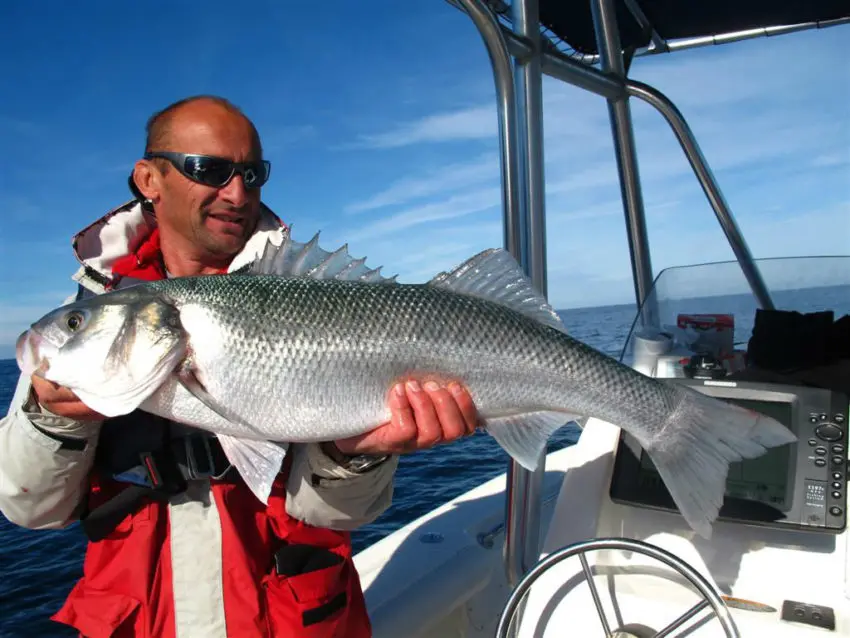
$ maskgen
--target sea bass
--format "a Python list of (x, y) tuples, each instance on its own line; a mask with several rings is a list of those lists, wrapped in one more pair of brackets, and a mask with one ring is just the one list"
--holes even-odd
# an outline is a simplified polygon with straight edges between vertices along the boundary
[(707, 538), (722, 502), (729, 462), (761, 456), (768, 448), (794, 442), (796, 437), (777, 421), (686, 388), (646, 376), (569, 336), (555, 311), (535, 289), (511, 255), (502, 249), (487, 250), (425, 284), (401, 284), (367, 270), (341, 250), (327, 254), (312, 242), (296, 246), (288, 237), (280, 247), (269, 244), (263, 256), (241, 271), (229, 274), (178, 278), (140, 284), (65, 305), (45, 315), (17, 340), (17, 358), (23, 374), (36, 374), (73, 390), (90, 407), (110, 418), (140, 409), (216, 434), (228, 458), (264, 503), (289, 443), (334, 440), (364, 433), (388, 421), (387, 395), (394, 383), (409, 378), (459, 381), (470, 390), (485, 428), (507, 453), (526, 468), (534, 469), (550, 435), (569, 421), (583, 416), (603, 419), (631, 433), (648, 452), (684, 518), (695, 531)]

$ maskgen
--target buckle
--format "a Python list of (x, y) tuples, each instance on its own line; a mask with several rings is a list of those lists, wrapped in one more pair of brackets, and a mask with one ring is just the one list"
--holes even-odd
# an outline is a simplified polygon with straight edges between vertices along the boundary
[(199, 433), (192, 433), (183, 438), (188, 468), (189, 478), (194, 479), (220, 479), (231, 469), (231, 464), (225, 463), (223, 468), (218, 471), (215, 454), (211, 442), (212, 437)]
[(160, 450), (139, 453), (140, 465), (131, 468), (120, 474), (112, 475), (115, 480), (132, 483), (158, 491), (173, 492), (182, 491), (184, 482), (174, 462), (168, 455), (164, 455)]

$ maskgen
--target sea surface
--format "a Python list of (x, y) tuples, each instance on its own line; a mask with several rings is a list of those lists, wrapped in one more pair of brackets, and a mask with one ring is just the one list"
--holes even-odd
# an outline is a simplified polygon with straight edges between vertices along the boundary
[[(17, 528), (0, 515), (0, 638), (71, 636), (76, 634), (49, 620), (80, 575), (85, 545), (84, 536), (76, 526), (57, 531), (34, 531)], [(504, 472), (508, 464), (508, 457), (488, 435), (481, 433), (457, 443), (402, 457), (397, 473), (394, 503), (377, 521), (354, 533), (355, 552), (362, 549), (423, 514), (486, 480)], [(572, 309), (559, 312), (570, 334), (609, 355), (619, 359), (635, 314), (634, 304), (594, 308)], [(737, 296), (725, 298), (712, 297), (705, 312), (739, 311), (736, 320), (744, 331), (736, 330), (736, 341), (746, 341), (751, 319), (746, 317), (750, 303)], [(844, 306), (842, 314), (848, 311), (848, 287), (824, 289), (802, 304), (787, 304), (806, 311)], [(15, 360), (0, 360), (0, 415), (6, 414), (18, 376)], [(574, 444), (579, 432), (568, 426), (557, 433), (550, 442), (550, 451)], [(691, 306), (687, 310), (693, 312), (698, 308)], [(789, 302), (788, 293), (782, 301)]]

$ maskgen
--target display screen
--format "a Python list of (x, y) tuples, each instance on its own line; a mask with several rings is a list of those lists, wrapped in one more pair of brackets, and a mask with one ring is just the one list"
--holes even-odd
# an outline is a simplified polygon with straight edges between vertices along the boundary
[[(730, 464), (726, 487), (726, 496), (763, 502), (786, 513), (791, 507), (792, 494), (788, 484), (789, 479), (791, 455), (795, 452), (795, 445), (784, 445), (770, 449), (760, 457)], [(783, 402), (772, 402), (723, 398), (723, 400), (769, 416), (791, 429), (792, 415), (792, 404)], [(641, 457), (641, 475), (638, 481), (644, 485), (661, 480), (647, 454), (643, 453)]]

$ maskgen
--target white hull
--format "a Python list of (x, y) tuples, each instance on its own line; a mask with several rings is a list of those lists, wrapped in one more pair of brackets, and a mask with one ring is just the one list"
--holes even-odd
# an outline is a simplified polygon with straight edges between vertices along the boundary
[[(577, 445), (548, 455), (542, 520), (543, 556), (572, 543), (597, 537), (621, 537), (642, 540), (675, 554), (709, 579), (721, 593), (771, 606), (775, 612), (730, 609), (741, 636), (850, 636), (850, 589), (848, 585), (847, 533), (836, 535), (770, 530), (717, 521), (710, 542), (694, 535), (679, 515), (613, 504), (607, 493), (620, 429), (593, 419), (586, 426)], [(377, 637), (465, 637), (492, 636), (509, 593), (502, 560), (503, 532), (495, 536), (489, 549), (477, 539), (497, 527), (504, 517), (505, 475), (500, 475), (418, 519), (357, 555), (356, 559)], [(693, 591), (658, 573), (664, 566), (641, 555), (610, 552), (587, 555), (602, 573), (595, 578), (612, 629), (622, 623), (637, 623), (660, 630), (700, 600)], [(570, 559), (545, 573), (530, 591), (520, 636), (539, 638), (559, 636), (604, 636), (602, 628), (577, 559)], [(780, 620), (784, 600), (827, 606), (835, 611), (835, 631)], [(698, 638), (724, 635), (716, 618), (687, 634)], [(614, 611), (607, 573), (612, 573), (618, 612)], [(424, 542), (436, 536), (441, 542)]]

